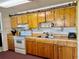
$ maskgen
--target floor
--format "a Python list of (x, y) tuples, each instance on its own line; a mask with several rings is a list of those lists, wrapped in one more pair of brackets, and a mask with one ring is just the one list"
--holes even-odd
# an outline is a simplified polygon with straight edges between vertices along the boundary
[(4, 51), (3, 50), (1, 46), (0, 48), (0, 52)]
[(17, 53), (11, 51), (8, 51), (4, 52), (0, 52), (0, 59), (45, 59), (43, 58), (42, 58), (30, 55), (26, 55)]

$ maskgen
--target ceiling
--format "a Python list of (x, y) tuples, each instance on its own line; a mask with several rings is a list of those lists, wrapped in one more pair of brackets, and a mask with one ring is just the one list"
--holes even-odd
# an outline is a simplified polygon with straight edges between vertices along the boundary
[(16, 6), (24, 3), (28, 3), (32, 1), (33, 0), (0, 0), (0, 7), (2, 7), (7, 8)]
[[(25, 1), (30, 1), (32, 3), (33, 1), (36, 1), (36, 3), (35, 4), (40, 4), (40, 1), (42, 5), (43, 3), (48, 3), (48, 4), (51, 3), (53, 4), (57, 2), (58, 5), (58, 2), (62, 3), (61, 2), (74, 1), (74, 0), (0, 0), (0, 7), (3, 7), (3, 8), (15, 7), (21, 5), (21, 4), (26, 4), (26, 2)], [(16, 3), (15, 1), (21, 1), (21, 2)], [(6, 4), (5, 2), (9, 2), (9, 3)], [(23, 3), (22, 3), (22, 1), (24, 1)], [(9, 1), (11, 1), (10, 3)], [(38, 2), (39, 2), (39, 3)], [(28, 4), (28, 3), (27, 4)]]
[(9, 0), (0, 0), (0, 4), (1, 3), (8, 1)]

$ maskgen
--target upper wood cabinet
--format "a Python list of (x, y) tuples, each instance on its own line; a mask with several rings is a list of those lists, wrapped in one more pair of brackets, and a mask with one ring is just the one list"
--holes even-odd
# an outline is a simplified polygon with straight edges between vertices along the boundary
[(70, 16), (71, 10), (70, 12), (70, 7), (66, 7), (65, 10), (65, 25), (66, 27), (70, 27), (70, 22), (71, 20), (70, 18), (71, 14)]
[(28, 14), (28, 22), (29, 26), (31, 29), (39, 27), (38, 26), (37, 17), (37, 13), (30, 13), (32, 14)]
[(11, 19), (11, 26), (12, 28), (16, 28), (18, 24), (17, 19), (17, 17), (16, 16), (12, 16)]
[(18, 25), (19, 24), (26, 24), (28, 22), (27, 15), (20, 15), (16, 16), (17, 18)]
[(55, 24), (56, 28), (57, 26), (62, 27), (60, 26), (68, 27), (72, 27), (76, 26), (76, 6), (70, 6), (68, 7), (64, 7), (56, 8), (55, 11)]
[(54, 18), (54, 10), (48, 10), (50, 11), (46, 11), (46, 21), (49, 22), (53, 22)]
[(68, 27), (72, 27), (76, 26), (76, 7), (74, 6), (70, 7), (66, 7), (65, 10), (65, 26)]
[(29, 24), (29, 28), (34, 29), (34, 28), (38, 28), (40, 23), (45, 22), (51, 22), (52, 23), (53, 22), (55, 27), (75, 27), (76, 25), (76, 6), (71, 6), (67, 7), (61, 7), (49, 10), (50, 11), (43, 11), (32, 13), (22, 15), (12, 16), (11, 19), (11, 24), (12, 28), (17, 28), (15, 27), (19, 24)]
[(25, 15), (21, 15), (22, 23), (23, 24), (27, 24), (28, 23), (27, 14), (23, 14)]
[(37, 13), (32, 13), (32, 17), (31, 20), (32, 24), (32, 28), (38, 28), (38, 24), (37, 17)]
[(12, 16), (11, 19), (11, 26), (12, 28), (16, 28), (18, 26), (16, 25), (23, 24), (27, 24), (28, 22), (27, 15), (25, 14), (26, 15), (22, 15)]
[(45, 12), (38, 12), (38, 23), (45, 22)]
[(64, 8), (59, 8), (55, 9), (55, 26), (58, 27), (64, 26)]
[(21, 15), (17, 15), (19, 16), (15, 16), (17, 17), (17, 21), (18, 25), (21, 24), (22, 24), (22, 19)]
[(76, 6), (74, 6), (70, 8), (71, 14), (70, 12), (71, 17), (70, 15), (71, 22), (70, 20), (71, 24), (70, 26), (72, 26), (70, 27), (76, 26)]

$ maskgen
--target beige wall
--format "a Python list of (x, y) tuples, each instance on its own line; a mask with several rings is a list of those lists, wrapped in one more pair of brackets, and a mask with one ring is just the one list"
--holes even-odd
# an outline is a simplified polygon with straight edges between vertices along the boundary
[(8, 13), (7, 9), (0, 8), (1, 16), (3, 17), (0, 17), (0, 21), (3, 22), (1, 24), (2, 26), (1, 27), (2, 39), (3, 45), (2, 43), (3, 47), (3, 51), (6, 51), (8, 49), (7, 44), (7, 33), (11, 32), (10, 31), (10, 27), (11, 29), (10, 24), (10, 18), (8, 17), (9, 13)]
[(77, 12), (77, 27), (78, 33), (77, 38), (78, 42), (77, 40), (78, 46), (78, 50), (77, 48), (78, 52), (78, 58), (76, 59), (79, 59), (79, 2), (78, 0)]

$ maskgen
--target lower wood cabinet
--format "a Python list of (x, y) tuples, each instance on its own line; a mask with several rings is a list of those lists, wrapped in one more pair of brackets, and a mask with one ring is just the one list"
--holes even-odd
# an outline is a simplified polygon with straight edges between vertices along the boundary
[(49, 58), (50, 56), (50, 52), (49, 51), (50, 47), (49, 44), (37, 42), (27, 40), (26, 42), (27, 52), (28, 53), (34, 55), (36, 55), (42, 57)]
[(27, 39), (26, 43), (26, 47), (27, 53), (32, 54), (33, 53), (32, 50), (33, 46), (32, 45), (32, 41), (28, 41)]
[(8, 43), (8, 50), (10, 50), (15, 51), (14, 42), (13, 38), (9, 38), (7, 39)]
[(27, 45), (27, 53), (38, 56), (43, 57), (50, 59), (77, 59), (77, 48), (75, 47), (70, 46), (66, 46), (62, 45), (49, 43), (39, 42), (27, 40), (26, 43), (27, 41), (26, 45), (27, 43), (26, 47)]
[(54, 44), (53, 47), (54, 50), (50, 53), (52, 53), (53, 51), (54, 55), (53, 53), (53, 58), (51, 58), (51, 59), (55, 58), (53, 59), (58, 59), (59, 58), (58, 49), (58, 45)]
[(50, 48), (49, 44), (37, 42), (37, 55), (42, 57), (49, 58), (50, 58), (50, 50), (49, 52)]

